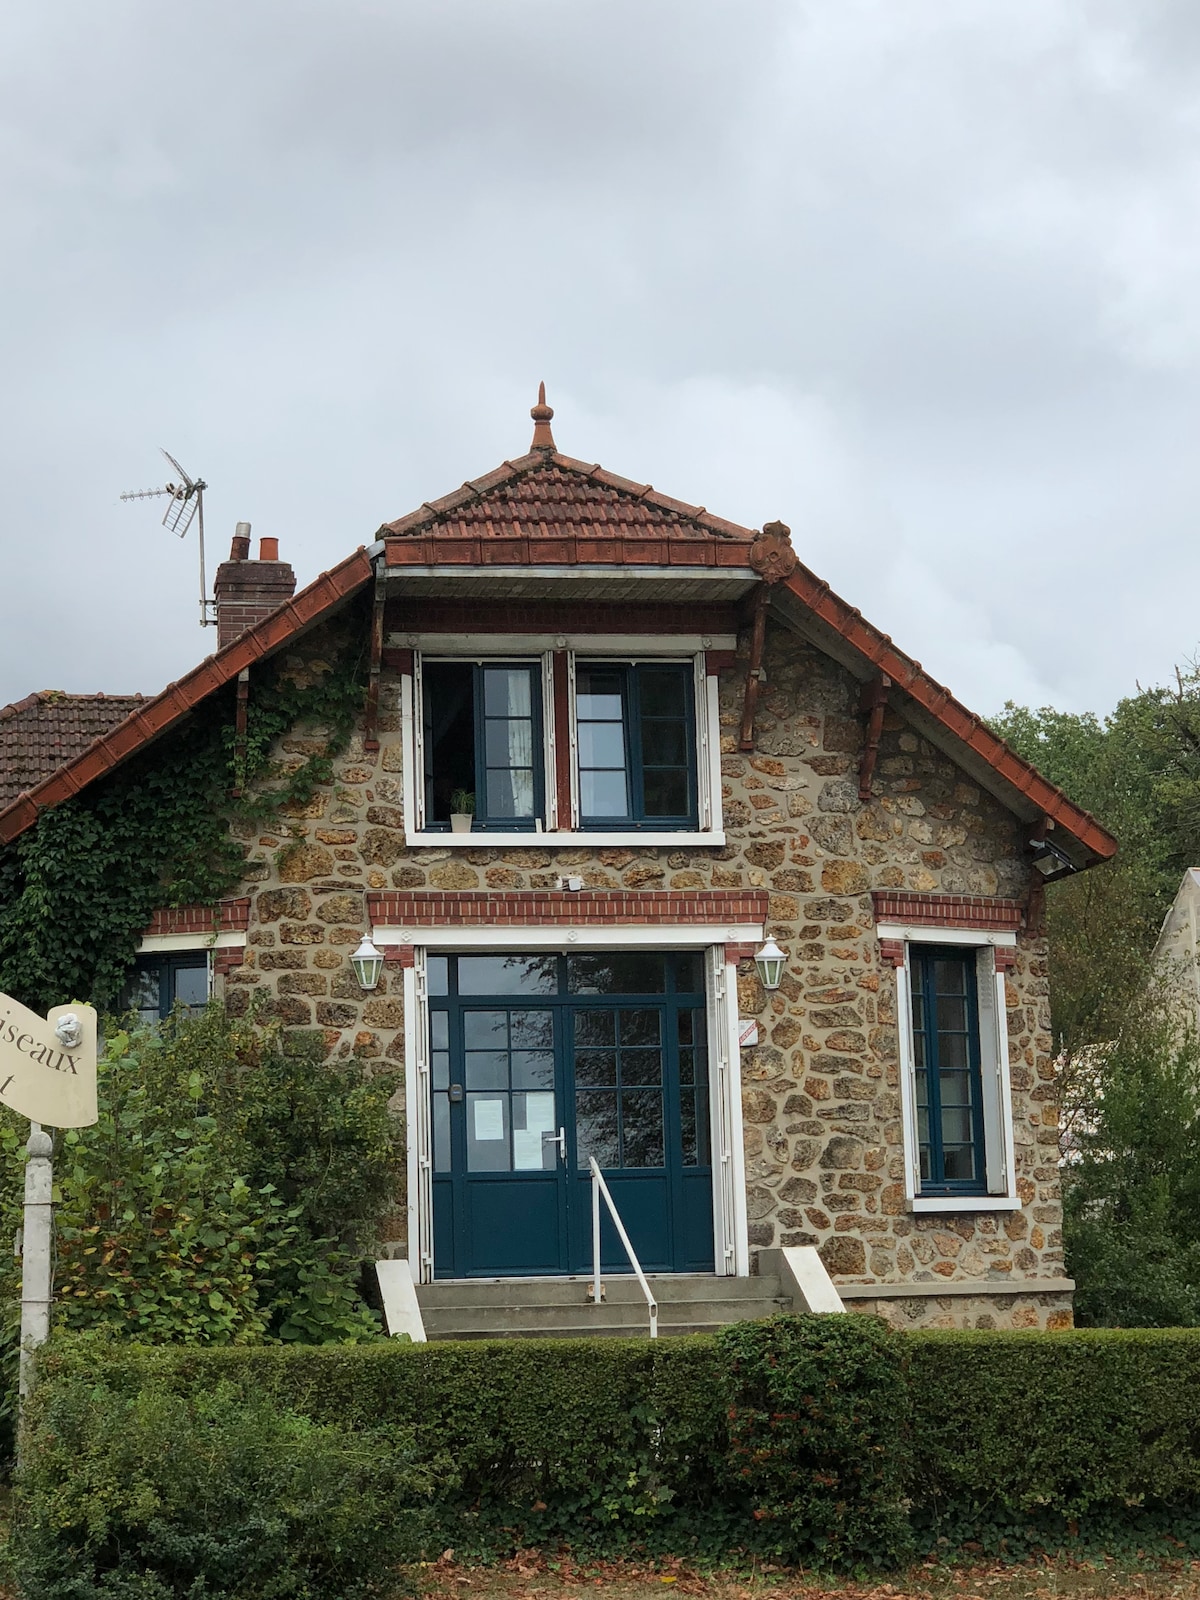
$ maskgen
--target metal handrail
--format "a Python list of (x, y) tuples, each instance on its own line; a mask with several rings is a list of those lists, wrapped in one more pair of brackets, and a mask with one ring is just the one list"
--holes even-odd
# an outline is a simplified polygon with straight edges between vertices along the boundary
[(656, 1301), (621, 1220), (610, 1192), (595, 1158), (589, 1156), (589, 1165), (592, 1179), (593, 1303), (598, 1306), (601, 1298), (600, 1245), (601, 1220), (600, 1199), (602, 1195), (638, 1282), (646, 1299), (649, 1313), (649, 1337), (656, 1340), (658, 1334), (658, 1309)]

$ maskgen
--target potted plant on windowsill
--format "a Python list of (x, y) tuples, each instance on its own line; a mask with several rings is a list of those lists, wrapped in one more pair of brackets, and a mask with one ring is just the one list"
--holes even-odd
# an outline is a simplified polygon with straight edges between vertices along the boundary
[(451, 813), (450, 820), (452, 832), (459, 833), (471, 832), (476, 805), (476, 797), (474, 792), (458, 789), (451, 794)]

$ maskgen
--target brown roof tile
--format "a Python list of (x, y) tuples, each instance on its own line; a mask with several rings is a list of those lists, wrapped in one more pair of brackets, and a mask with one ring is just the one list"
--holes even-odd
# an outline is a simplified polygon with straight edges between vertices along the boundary
[(62, 691), (51, 690), (32, 693), (21, 700), (0, 709), (0, 808), (83, 753), (93, 741), (109, 733), (144, 702), (142, 695), (69, 694)]
[(475, 562), (637, 564), (647, 561), (675, 565), (743, 565), (756, 532), (711, 515), (702, 507), (692, 506), (610, 472), (547, 449), (538, 449), (383, 527), (378, 535), (388, 541), (388, 565), (434, 564), (465, 559)]

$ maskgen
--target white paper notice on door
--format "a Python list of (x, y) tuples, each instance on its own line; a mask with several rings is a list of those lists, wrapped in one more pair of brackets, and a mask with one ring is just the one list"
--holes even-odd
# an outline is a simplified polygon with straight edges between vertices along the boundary
[(540, 1130), (513, 1129), (513, 1167), (515, 1171), (542, 1171), (544, 1166), (542, 1134)]
[(481, 1142), (502, 1140), (504, 1136), (503, 1100), (499, 1098), (475, 1099), (473, 1103), (473, 1132), (475, 1140)]

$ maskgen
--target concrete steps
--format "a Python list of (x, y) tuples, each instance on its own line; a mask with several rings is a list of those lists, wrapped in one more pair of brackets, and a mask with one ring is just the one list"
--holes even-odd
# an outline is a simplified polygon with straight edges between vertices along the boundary
[[(415, 1286), (422, 1319), (428, 1340), (539, 1337), (645, 1337), (648, 1332), (648, 1312), (644, 1296), (632, 1275), (606, 1274), (603, 1280), (604, 1296), (598, 1308), (591, 1301), (591, 1278), (584, 1276), (538, 1279), (444, 1281)], [(793, 1301), (778, 1277), (720, 1278), (710, 1275), (649, 1275), (650, 1285), (659, 1307), (659, 1337), (707, 1333), (733, 1322), (759, 1319), (792, 1309)]]

